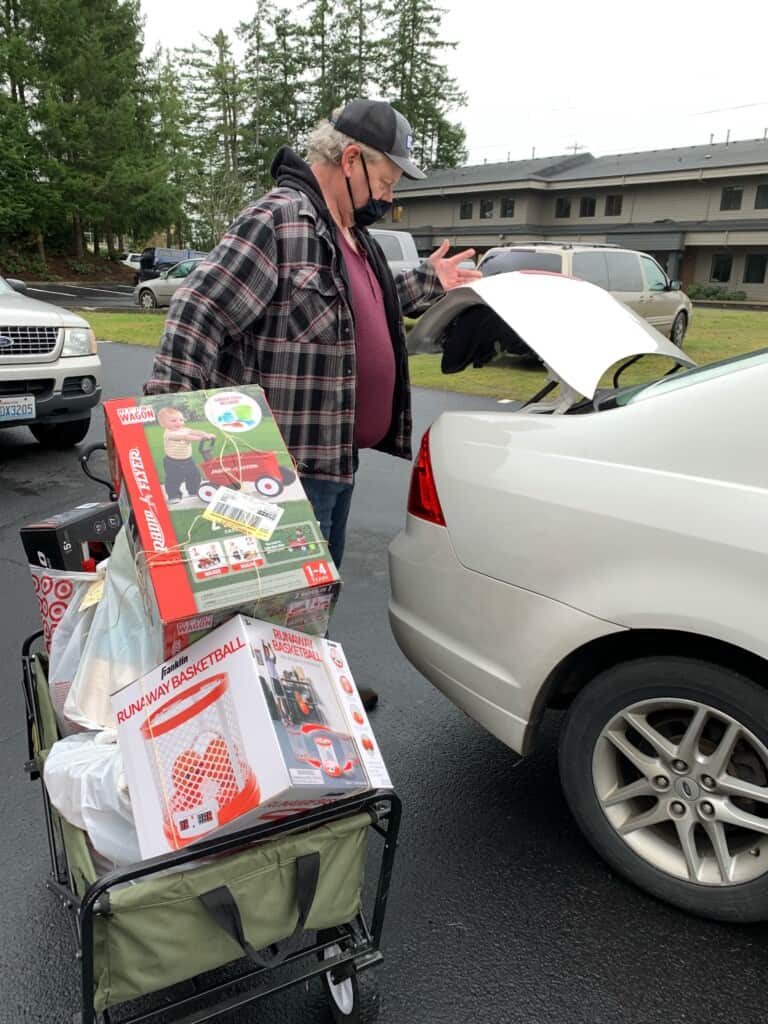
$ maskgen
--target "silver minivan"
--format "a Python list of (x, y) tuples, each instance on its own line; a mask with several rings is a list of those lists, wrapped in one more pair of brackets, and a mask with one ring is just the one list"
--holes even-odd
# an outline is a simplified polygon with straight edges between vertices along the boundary
[(671, 280), (656, 260), (648, 254), (607, 244), (538, 242), (493, 248), (486, 253), (479, 265), (484, 275), (517, 270), (537, 270), (581, 278), (606, 290), (680, 347), (691, 321), (692, 306), (679, 281)]

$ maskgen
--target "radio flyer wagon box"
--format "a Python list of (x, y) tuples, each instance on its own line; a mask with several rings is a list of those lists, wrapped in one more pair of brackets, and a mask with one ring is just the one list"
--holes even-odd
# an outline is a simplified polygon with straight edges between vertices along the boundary
[(323, 635), (340, 589), (340, 578), (261, 388), (253, 384), (233, 389), (220, 389), (114, 400), (104, 403), (112, 473), (145, 593), (148, 614), (163, 622), (167, 656), (238, 612)]
[[(344, 666), (342, 650), (317, 638), (238, 616), (112, 696), (112, 700), (142, 857), (147, 858), (178, 849), (225, 827), (240, 828), (262, 821), (276, 820), (390, 782), (355, 690), (348, 695), (338, 682), (337, 672), (350, 679), (345, 668), (335, 669), (331, 651)], [(361, 745), (360, 737), (369, 737), (371, 749)]]

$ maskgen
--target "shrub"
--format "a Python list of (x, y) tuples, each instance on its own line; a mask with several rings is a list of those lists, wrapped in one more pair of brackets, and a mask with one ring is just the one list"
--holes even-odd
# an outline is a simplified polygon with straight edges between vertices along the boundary
[(716, 285), (694, 283), (689, 286), (687, 293), (692, 300), (699, 299), (722, 301), (745, 301), (748, 295), (743, 291), (737, 291), (729, 292), (724, 287)]
[(20, 253), (12, 253), (2, 257), (2, 264), (7, 275), (32, 275), (38, 277), (47, 277), (48, 273), (48, 269), (45, 261), (41, 260), (38, 256)]
[(88, 264), (80, 260), (71, 259), (67, 261), (67, 265), (74, 273), (84, 275), (92, 273), (92, 267)]

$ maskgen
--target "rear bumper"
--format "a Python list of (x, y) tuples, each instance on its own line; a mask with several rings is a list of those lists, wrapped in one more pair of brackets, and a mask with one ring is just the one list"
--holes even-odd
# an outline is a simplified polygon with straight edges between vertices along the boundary
[(467, 569), (457, 561), (446, 529), (409, 516), (405, 530), (394, 539), (389, 550), (391, 593), (389, 612), (392, 631), (402, 651), (417, 669), (461, 709), (516, 752), (527, 753), (532, 742), (529, 727), (538, 694), (552, 670), (573, 650), (602, 635), (618, 632), (621, 628), (535, 593), (499, 581)]

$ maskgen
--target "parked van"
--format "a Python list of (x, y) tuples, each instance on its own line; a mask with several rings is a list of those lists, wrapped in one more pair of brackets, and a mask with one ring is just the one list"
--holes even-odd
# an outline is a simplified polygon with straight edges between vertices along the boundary
[(180, 249), (156, 247), (145, 247), (141, 255), (140, 266), (137, 283), (159, 277), (162, 271), (169, 269), (182, 261), (192, 259), (201, 259), (208, 255), (207, 253), (189, 249)]
[(538, 242), (491, 248), (478, 265), (484, 276), (516, 270), (537, 270), (582, 278), (608, 291), (677, 345), (681, 347), (692, 316), (692, 304), (678, 281), (671, 281), (663, 269), (650, 255), (608, 244), (552, 242)]

